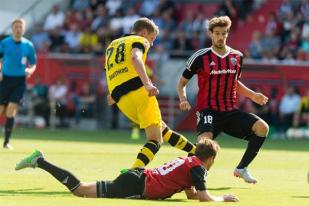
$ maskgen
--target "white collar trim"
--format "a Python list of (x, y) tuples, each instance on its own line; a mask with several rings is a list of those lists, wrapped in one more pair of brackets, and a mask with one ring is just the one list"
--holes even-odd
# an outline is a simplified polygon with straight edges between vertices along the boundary
[(223, 55), (218, 54), (211, 46), (211, 51), (215, 54), (221, 58), (225, 58), (228, 54), (229, 56), (230, 51), (231, 53), (231, 48), (228, 46), (226, 46), (227, 52)]

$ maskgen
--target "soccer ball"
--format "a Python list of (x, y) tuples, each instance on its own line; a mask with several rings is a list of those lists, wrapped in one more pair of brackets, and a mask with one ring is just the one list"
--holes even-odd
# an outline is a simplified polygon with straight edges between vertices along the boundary
[(34, 120), (34, 124), (36, 128), (40, 129), (45, 128), (46, 124), (45, 120), (43, 119), (45, 118), (40, 117), (36, 117)]

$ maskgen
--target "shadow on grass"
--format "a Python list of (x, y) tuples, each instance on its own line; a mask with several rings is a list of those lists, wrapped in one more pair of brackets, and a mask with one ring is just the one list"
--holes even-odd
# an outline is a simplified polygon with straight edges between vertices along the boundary
[(309, 196), (292, 196), (292, 198), (302, 198), (309, 199)]
[(186, 202), (189, 200), (187, 199), (175, 199), (167, 198), (167, 199), (153, 200), (149, 200), (152, 201), (167, 202)]
[(242, 187), (219, 187), (217, 188), (207, 188), (207, 190), (214, 191), (222, 191), (234, 189), (248, 189), (250, 188)]
[[(38, 129), (29, 129), (17, 128), (14, 133), (14, 138), (19, 139), (32, 139), (36, 140), (76, 142), (101, 143), (129, 144), (136, 144), (141, 145), (145, 143), (145, 137), (142, 131), (141, 139), (135, 140), (130, 139), (130, 130), (102, 130), (90, 132), (88, 131), (66, 130), (60, 130)], [(271, 150), (300, 151), (308, 151), (309, 140), (277, 140), (267, 139), (262, 149)], [(218, 141), (222, 148), (245, 148), (247, 144), (247, 141), (242, 140), (224, 135), (223, 135), (215, 139)], [(196, 135), (193, 133), (183, 133), (191, 142), (196, 142)], [(167, 145), (169, 143), (164, 143)]]
[(8, 196), (25, 195), (33, 195), (48, 196), (53, 195), (62, 196), (66, 196), (71, 195), (71, 194), (67, 192), (49, 191), (39, 191), (44, 189), (43, 188), (30, 188), (28, 189), (9, 190), (0, 190), (0, 196)]

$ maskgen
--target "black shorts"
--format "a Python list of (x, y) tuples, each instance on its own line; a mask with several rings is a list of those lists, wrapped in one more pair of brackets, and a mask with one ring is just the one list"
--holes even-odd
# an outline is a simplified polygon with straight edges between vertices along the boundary
[(244, 139), (253, 132), (252, 130), (253, 124), (261, 118), (251, 113), (247, 113), (237, 109), (230, 111), (220, 112), (209, 109), (205, 109), (197, 112), (197, 131), (199, 135), (205, 132), (213, 132), (213, 138), (216, 138), (219, 133), (222, 132), (237, 138)]
[(99, 197), (114, 198), (142, 198), (142, 197), (144, 190), (145, 182), (145, 178), (144, 169), (142, 168), (137, 168), (135, 169), (130, 169), (126, 172), (120, 175), (113, 181), (98, 181), (97, 184), (97, 196)]
[(26, 87), (26, 83), (25, 78), (24, 76), (20, 77), (16, 77), (6, 76), (4, 74), (3, 79), (0, 83), (0, 105), (6, 105), (10, 102), (16, 103), (19, 104), (24, 94)]

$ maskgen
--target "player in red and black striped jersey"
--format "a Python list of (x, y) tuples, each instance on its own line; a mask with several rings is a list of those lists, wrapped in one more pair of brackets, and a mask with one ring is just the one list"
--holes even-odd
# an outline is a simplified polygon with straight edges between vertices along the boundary
[(49, 173), (70, 190), (74, 195), (82, 197), (105, 198), (131, 198), (154, 199), (164, 199), (170, 197), (174, 194), (179, 192), (185, 190), (188, 199), (196, 199), (201, 201), (232, 202), (238, 201), (237, 197), (233, 195), (213, 196), (206, 190), (205, 180), (207, 172), (213, 164), (220, 146), (216, 142), (209, 139), (206, 139), (197, 144), (195, 156), (187, 157), (181, 157), (167, 163), (160, 167), (153, 169), (136, 168), (127, 170), (121, 174), (113, 181), (100, 181), (89, 183), (82, 182), (71, 173), (53, 164), (46, 160), (41, 152), (37, 150), (32, 154), (24, 159), (16, 165), (16, 170), (20, 170), (29, 167), (33, 168), (38, 167)]
[(267, 123), (257, 116), (253, 114), (246, 113), (238, 109), (236, 103), (237, 95), (240, 94), (245, 96), (260, 105), (267, 104), (268, 98), (262, 94), (254, 92), (248, 88), (240, 81), (243, 57), (242, 53), (227, 46), (226, 41), (231, 24), (231, 20), (226, 16), (212, 18), (209, 23), (209, 34), (212, 40), (212, 46), (209, 48), (202, 49), (194, 53), (187, 62), (185, 70), (178, 84), (178, 93), (180, 100), (180, 109), (184, 111), (190, 110), (191, 106), (187, 99), (186, 90), (186, 85), (193, 76), (197, 75), (198, 84), (197, 105), (197, 130), (199, 134), (198, 141), (208, 138), (214, 139), (220, 132), (224, 132), (232, 136), (248, 141), (248, 146), (240, 162), (234, 171), (234, 175), (242, 178), (249, 183), (257, 183), (256, 179), (249, 174), (247, 167), (253, 160), (264, 142), (269, 130)]

